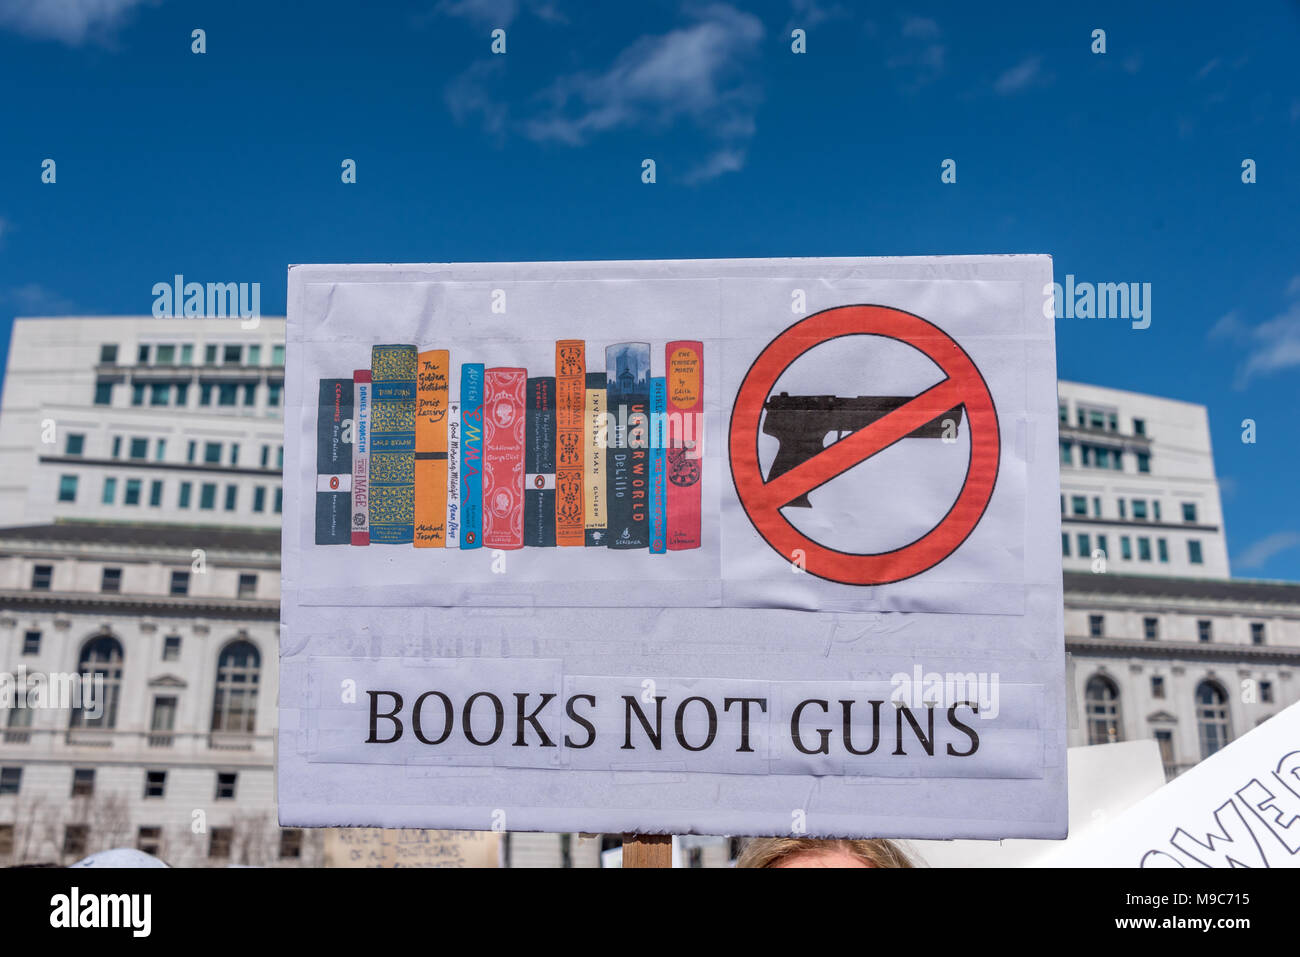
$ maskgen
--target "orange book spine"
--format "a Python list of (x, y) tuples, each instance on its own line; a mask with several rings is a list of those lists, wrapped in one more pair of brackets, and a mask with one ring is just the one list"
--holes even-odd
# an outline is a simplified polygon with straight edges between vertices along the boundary
[(446, 502), (448, 482), (447, 437), (449, 350), (429, 350), (419, 354), (416, 379), (415, 488), (414, 547), (445, 547), (446, 531)]

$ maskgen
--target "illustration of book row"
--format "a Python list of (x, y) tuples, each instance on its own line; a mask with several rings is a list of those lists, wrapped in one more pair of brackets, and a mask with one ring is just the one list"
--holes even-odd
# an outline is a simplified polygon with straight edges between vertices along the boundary
[(703, 401), (702, 342), (678, 341), (665, 345), (665, 376), (651, 376), (651, 347), (643, 342), (607, 346), (604, 372), (588, 372), (586, 342), (564, 339), (556, 343), (554, 376), (530, 377), (524, 368), (487, 368), (481, 363), (462, 363), (455, 377), (449, 350), (420, 351), (413, 345), (373, 345), (371, 367), (346, 378), (320, 379), (315, 538), (316, 544), (412, 544), (416, 547), (513, 549), (523, 547), (606, 546), (619, 549), (646, 548), (655, 553), (700, 547)]

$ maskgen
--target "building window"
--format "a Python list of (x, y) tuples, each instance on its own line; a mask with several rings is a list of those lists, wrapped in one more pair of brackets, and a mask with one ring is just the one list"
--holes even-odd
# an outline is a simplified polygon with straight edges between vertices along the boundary
[(145, 397), (146, 387), (144, 383), (132, 383), (132, 391), (131, 406), (143, 406)]
[(1200, 540), (1189, 540), (1187, 544), (1189, 561), (1192, 564), (1203, 564), (1203, 556)]
[(59, 480), (58, 493), (58, 502), (75, 502), (78, 483), (78, 477), (75, 475), (62, 475)]
[(188, 395), (189, 383), (182, 382), (175, 385), (175, 405), (178, 407), (187, 407), (188, 403)]
[(94, 795), (95, 775), (95, 768), (76, 768), (73, 773), (71, 797), (88, 797)]
[(1230, 738), (1230, 728), (1226, 694), (1221, 687), (1212, 681), (1206, 680), (1199, 685), (1195, 694), (1199, 740), (1202, 759), (1209, 757), (1227, 745)]
[(113, 382), (99, 381), (95, 385), (94, 404), (98, 406), (110, 406), (112, 403), (113, 389)]
[(1197, 620), (1197, 629), (1198, 641), (1204, 643), (1212, 642), (1212, 621), (1208, 620)]
[(190, 582), (190, 573), (187, 571), (174, 570), (171, 572), (169, 594), (173, 596), (187, 596)]
[(231, 484), (227, 484), (225, 492), (224, 510), (229, 511), (235, 511), (237, 504), (237, 493), (238, 489), (237, 485)]
[(204, 407), (212, 405), (212, 394), (213, 386), (209, 383), (200, 383), (200, 390), (199, 404)]
[(1093, 507), (1093, 517), (1097, 518), (1101, 518), (1101, 501), (1100, 497), (1094, 496), (1092, 501)]
[(1060, 441), (1060, 464), (1065, 465), (1072, 465), (1072, 443), (1065, 441)]
[(237, 384), (233, 383), (223, 383), (218, 386), (218, 405), (232, 407), (237, 404), (238, 390)]
[(144, 798), (161, 798), (165, 796), (166, 777), (167, 771), (147, 770), (145, 779)]
[(33, 568), (32, 581), (31, 586), (32, 590), (50, 590), (52, 583), (53, 565), (35, 565)]
[(1106, 536), (1100, 533), (1097, 537), (1097, 548), (1103, 558), (1107, 557), (1108, 551)]
[(125, 485), (124, 504), (130, 506), (139, 506), (142, 483), (140, 479), (128, 479)]
[(175, 346), (170, 344), (156, 346), (155, 363), (159, 365), (171, 365), (175, 364)]
[(180, 355), (180, 365), (191, 365), (193, 361), (193, 344), (182, 344)]
[(158, 826), (140, 826), (138, 830), (137, 849), (144, 853), (157, 857), (161, 852), (161, 845), (162, 829)]
[(238, 344), (226, 344), (223, 350), (223, 364), (230, 365), (237, 365), (241, 363), (242, 359), (242, 346)]
[(1250, 625), (1251, 641), (1253, 645), (1263, 645), (1265, 642), (1265, 625), (1261, 622), (1252, 622)]
[(111, 635), (102, 635), (88, 641), (83, 648), (79, 660), (78, 673), (84, 677), (89, 675), (92, 682), (98, 677), (103, 682), (102, 701), (93, 702), (93, 709), (99, 712), (97, 716), (79, 707), (73, 709), (70, 719), (70, 728), (88, 728), (115, 729), (118, 703), (121, 689), (123, 662), (123, 651), (121, 643)]
[(99, 360), (100, 364), (116, 364), (118, 352), (118, 346), (115, 344), (102, 344), (100, 348), (100, 355)]
[(146, 344), (142, 344), (138, 346), (138, 353), (137, 360), (139, 364), (148, 364), (150, 353), (150, 345)]
[(102, 496), (102, 503), (111, 505), (115, 503), (117, 481), (115, 477), (105, 477), (104, 482)]
[(239, 447), (238, 443), (232, 443), (230, 449), (230, 457), (229, 464), (236, 467), (239, 463)]
[(1160, 699), (1165, 698), (1165, 686), (1163, 676), (1155, 675), (1151, 677), (1151, 693), (1153, 698)]
[(277, 464), (276, 469), (283, 469), (283, 445), (277, 446)]
[(1079, 533), (1077, 536), (1077, 542), (1078, 556), (1082, 558), (1090, 557), (1091, 552), (1091, 543), (1090, 536), (1086, 533)]
[(22, 774), (22, 767), (13, 766), (0, 768), (0, 795), (7, 794), (18, 794), (20, 790)]
[(1089, 615), (1089, 635), (1093, 637), (1104, 637), (1104, 615)]
[(1146, 537), (1138, 537), (1137, 541), (1139, 560), (1148, 562), (1152, 560), (1152, 556), (1150, 539)]
[(197, 444), (194, 440), (189, 440), (187, 448), (187, 455), (186, 459), (187, 463), (195, 463)]
[(1152, 501), (1153, 516), (1153, 520), (1157, 522), (1161, 521), (1161, 504), (1160, 500), (1156, 499)]
[(248, 383), (244, 385), (243, 406), (251, 406), (255, 405), (256, 399), (256, 383)]
[(1157, 618), (1151, 617), (1147, 617), (1143, 619), (1144, 636), (1145, 640), (1157, 640), (1159, 636), (1159, 622)]
[(1127, 518), (1126, 511), (1126, 500), (1122, 498), (1117, 499), (1118, 513), (1120, 519), (1122, 520)]
[(150, 389), (150, 406), (166, 406), (170, 404), (171, 386), (167, 383), (152, 383)]
[(150, 488), (150, 499), (149, 503), (151, 507), (160, 507), (162, 504), (163, 488), (163, 482), (159, 480), (152, 480)]
[(1064, 403), (1058, 403), (1058, 410), (1059, 424), (1068, 426), (1069, 417), (1068, 416), (1068, 404)]
[(256, 598), (257, 582), (257, 574), (243, 573), (239, 575), (238, 586), (238, 598)]
[(274, 512), (278, 514), (282, 512), (282, 488), (278, 486), (275, 490), (274, 507)]
[(1176, 770), (1173, 747), (1172, 731), (1167, 729), (1158, 729), (1154, 733), (1167, 780), (1172, 779)]
[(162, 660), (167, 661), (174, 661), (179, 660), (182, 640), (179, 635), (170, 635), (164, 637), (164, 644), (162, 654)]
[(1112, 743), (1122, 740), (1119, 719), (1119, 694), (1116, 686), (1108, 677), (1096, 675), (1089, 679), (1085, 689), (1086, 710), (1088, 729), (1088, 741), (1090, 745)]
[(272, 346), (272, 366), (283, 366), (285, 363), (285, 344), (276, 344)]
[(147, 743), (152, 747), (170, 747), (173, 742), (173, 735), (178, 699), (174, 696), (159, 696), (154, 699), (150, 725), (150, 735)]
[(121, 436), (114, 436), (113, 439), (111, 449), (111, 457), (115, 459), (120, 457), (121, 451), (122, 440)]
[(232, 829), (228, 827), (213, 827), (211, 833), (209, 851), (209, 859), (225, 860), (230, 858), (232, 838)]
[(1129, 536), (1121, 536), (1120, 540), (1121, 548), (1121, 555), (1124, 560), (1132, 560), (1132, 553), (1131, 540)]
[(1184, 523), (1196, 523), (1197, 519), (1197, 508), (1195, 503), (1182, 503), (1182, 515)]
[(220, 443), (210, 442), (206, 442), (204, 446), (204, 464), (220, 464), (222, 447)]
[(205, 510), (211, 510), (215, 508), (215, 504), (217, 487), (216, 483), (203, 483), (201, 486), (199, 508)]
[(216, 800), (235, 799), (236, 793), (237, 773), (218, 772), (217, 776), (215, 798)]
[(26, 656), (30, 656), (39, 654), (41, 641), (41, 631), (30, 630), (25, 632), (22, 647), (22, 654)]
[[(260, 467), (266, 469), (269, 464), (270, 446), (265, 444), (261, 445), (260, 458)], [(1062, 511), (1064, 511), (1064, 506), (1062, 506)]]
[(260, 366), (261, 344), (249, 344), (247, 351), (247, 357), (246, 364), (252, 366)]
[(162, 438), (159, 438), (156, 443), (155, 450), (155, 460), (160, 462), (165, 460), (166, 444), (166, 440)]
[(1138, 473), (1150, 473), (1150, 456), (1148, 453), (1136, 452), (1137, 468)]
[(238, 640), (226, 646), (219, 658), (216, 690), (214, 700), (211, 731), (250, 733), (255, 730), (257, 696), (260, 673), (260, 655), (255, 646), (248, 641)]
[(1133, 431), (1135, 435), (1142, 436), (1146, 436), (1146, 424), (1144, 419), (1138, 418), (1133, 418)]
[(120, 593), (122, 581), (122, 569), (118, 567), (106, 567), (102, 569), (101, 584), (101, 591), (108, 593)]
[(1132, 506), (1133, 519), (1145, 521), (1147, 518), (1147, 504), (1145, 499), (1133, 499)]
[(303, 830), (296, 828), (281, 828), (279, 855), (281, 859), (300, 859), (302, 855), (303, 837)]
[(1167, 540), (1163, 538), (1159, 538), (1157, 541), (1157, 548), (1158, 558), (1160, 562), (1167, 563), (1169, 559)]
[(66, 442), (65, 453), (70, 456), (79, 456), (84, 454), (84, 434), (76, 433), (68, 433)]
[(281, 400), (283, 387), (283, 383), (279, 382), (268, 382), (268, 396), (267, 401), (268, 407), (275, 408), (281, 406)]
[(86, 853), (89, 826), (85, 824), (72, 824), (64, 826), (63, 855), (81, 859)]
[(205, 346), (205, 364), (210, 365), (217, 365), (218, 347), (214, 344), (210, 344)]
[(191, 499), (192, 483), (187, 481), (181, 483), (179, 488), (178, 507), (184, 509), (189, 508)]
[(253, 511), (259, 513), (265, 511), (265, 487), (259, 486), (254, 488), (253, 505)]

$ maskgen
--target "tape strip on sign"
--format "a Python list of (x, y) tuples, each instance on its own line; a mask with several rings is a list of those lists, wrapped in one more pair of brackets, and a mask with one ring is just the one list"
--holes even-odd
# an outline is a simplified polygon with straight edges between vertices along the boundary
[[(805, 571), (823, 579), (853, 585), (878, 585), (914, 577), (942, 562), (966, 540), (985, 513), (996, 483), (1000, 457), (1000, 434), (996, 409), (986, 382), (966, 352), (940, 328), (917, 316), (888, 306), (854, 305), (833, 308), (807, 317), (775, 337), (752, 364), (737, 395), (730, 424), (729, 453), (733, 481), (743, 509), (760, 536), (788, 562), (799, 561)], [(885, 553), (863, 554), (844, 552), (821, 544), (803, 534), (780, 513), (788, 503), (831, 480), (946, 413), (964, 408), (970, 429), (970, 459), (963, 486), (952, 507), (934, 528), (912, 543)], [(759, 460), (758, 443), (763, 409), (779, 378), (796, 359), (813, 348), (843, 336), (874, 335), (894, 339), (921, 351), (946, 374), (943, 381), (771, 480), (765, 482)]]
[(352, 492), (352, 474), (317, 475), (317, 492)]
[[(1044, 701), (1042, 685), (986, 682), (933, 691), (889, 681), (658, 678), (648, 690), (642, 676), (562, 675), (560, 660), (450, 659), (418, 662), (389, 658), (369, 662), (367, 682), (350, 702), (326, 693), (300, 713), (303, 725), (314, 729), (306, 756), (309, 762), (384, 765), (493, 766), (561, 770), (609, 771), (621, 768), (681, 770), (727, 774), (1022, 779), (1042, 777)], [(338, 688), (357, 668), (349, 659), (314, 657), (311, 664), (323, 688)]]

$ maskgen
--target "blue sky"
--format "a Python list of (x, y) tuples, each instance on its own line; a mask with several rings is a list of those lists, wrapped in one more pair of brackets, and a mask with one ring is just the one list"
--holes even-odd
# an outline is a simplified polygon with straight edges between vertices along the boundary
[[(308, 5), (120, 0), (0, 1), (0, 320), (5, 338), (13, 315), (150, 312), (153, 284), (179, 273), (200, 281), (260, 281), (263, 312), (282, 315), (288, 263), (1050, 252), (1058, 279), (1152, 283), (1152, 326), (1138, 331), (1122, 320), (1057, 320), (1061, 377), (1207, 404), (1236, 576), (1300, 579), (1296, 420), (1300, 392), (1300, 3), (1262, 0), (1246, 14), (1220, 4), (1090, 4), (1087, 14), (1037, 4), (916, 6), (801, 0), (742, 5), (504, 0)], [(489, 52), (493, 27), (507, 29), (505, 56)], [(939, 182), (943, 159), (957, 160), (957, 184)], [(357, 161), (357, 184), (340, 183), (342, 159)], [(1256, 419), (1258, 443), (1241, 443), (1241, 420)], [(42, 159), (56, 159), (57, 183), (40, 183)], [(807, 54), (791, 53), (793, 28), (807, 30)], [(643, 158), (656, 159), (657, 183), (640, 182)], [(191, 54), (192, 29), (206, 30), (207, 53)], [(1241, 183), (1242, 159), (1255, 159), (1258, 182)], [(1091, 52), (1093, 29), (1106, 30), (1106, 54)]]

